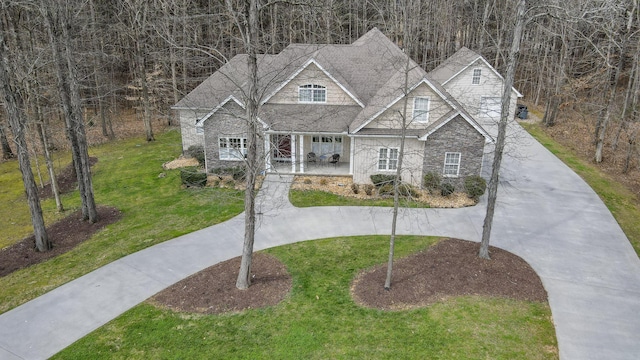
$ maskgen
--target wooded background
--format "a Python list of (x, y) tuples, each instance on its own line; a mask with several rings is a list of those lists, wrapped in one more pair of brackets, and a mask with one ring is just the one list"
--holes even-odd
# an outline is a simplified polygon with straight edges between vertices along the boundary
[[(73, 61), (69, 68), (77, 80), (85, 126), (100, 136), (90, 137), (90, 144), (131, 135), (131, 131), (119, 125), (122, 118), (135, 113), (148, 140), (153, 140), (153, 129), (174, 122), (170, 107), (233, 56), (244, 51), (242, 40), (223, 0), (2, 0), (0, 19), (7, 61), (11, 62), (12, 91), (19, 93), (24, 101), (27, 126), (33, 135), (26, 138), (31, 146), (41, 152), (38, 125), (44, 126), (51, 148), (64, 148), (64, 123), (52, 43), (65, 35), (62, 28), (51, 38), (48, 33), (45, 9), (53, 9), (55, 17), (67, 32), (69, 53)], [(540, 107), (546, 126), (558, 126), (557, 136), (578, 139), (573, 142), (590, 153), (595, 162), (608, 162), (612, 171), (629, 174), (638, 169), (638, 152), (640, 77), (640, 19), (639, 0), (539, 0), (528, 5), (515, 86), (525, 96), (524, 101), (533, 108)], [(273, 1), (261, 0), (260, 24), (258, 53), (277, 53), (292, 43), (324, 43), (349, 44), (375, 26), (402, 47), (402, 13), (408, 8), (412, 18), (410, 56), (429, 72), (463, 45), (483, 55), (502, 74), (515, 20), (515, 2), (507, 0), (367, 0), (337, 0)], [(9, 157), (12, 143), (5, 112), (1, 110), (0, 135), (4, 158)]]

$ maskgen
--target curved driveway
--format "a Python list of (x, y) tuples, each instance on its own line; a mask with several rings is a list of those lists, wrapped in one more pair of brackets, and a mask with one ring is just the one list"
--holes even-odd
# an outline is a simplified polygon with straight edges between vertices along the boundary
[[(513, 155), (504, 159), (491, 243), (521, 256), (538, 272), (548, 293), (562, 360), (603, 359), (639, 359), (640, 352), (640, 262), (628, 240), (606, 207), (585, 182), (516, 125), (510, 133), (514, 146), (507, 151)], [(243, 230), (243, 214), (228, 221), (157, 245), (121, 259), (58, 288), (0, 316), (0, 359), (42, 359), (50, 356), (164, 288), (200, 270), (241, 253)], [(387, 208), (339, 207), (295, 208), (288, 203), (287, 197), (291, 176), (269, 175), (258, 197), (258, 228), (256, 236), (256, 250), (298, 241), (338, 236), (390, 233), (391, 210)], [(397, 232), (403, 234), (443, 235), (475, 241), (480, 241), (485, 208), (483, 199), (479, 206), (461, 209), (402, 209)]]

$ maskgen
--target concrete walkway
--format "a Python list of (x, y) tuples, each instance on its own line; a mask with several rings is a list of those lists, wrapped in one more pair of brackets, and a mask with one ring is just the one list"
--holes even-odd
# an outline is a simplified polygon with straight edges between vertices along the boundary
[[(521, 256), (538, 272), (548, 293), (562, 360), (605, 359), (638, 359), (640, 350), (640, 261), (613, 217), (594, 192), (574, 173), (525, 133), (518, 125), (509, 131), (517, 146), (507, 151), (514, 156), (504, 159), (498, 204), (493, 227), (492, 244)], [(160, 244), (123, 258), (54, 290), (0, 316), (0, 359), (44, 359), (54, 354), (164, 288), (198, 271), (221, 261), (240, 255), (243, 235), (243, 214), (228, 221)], [(386, 234), (390, 232), (391, 210), (387, 208), (341, 207), (295, 208), (286, 200), (291, 176), (269, 175), (257, 199), (258, 227), (256, 237), (256, 250), (294, 242), (336, 236)], [(398, 226), (398, 233), (450, 236), (475, 241), (480, 240), (485, 207), (482, 201), (477, 207), (458, 209), (403, 209)]]

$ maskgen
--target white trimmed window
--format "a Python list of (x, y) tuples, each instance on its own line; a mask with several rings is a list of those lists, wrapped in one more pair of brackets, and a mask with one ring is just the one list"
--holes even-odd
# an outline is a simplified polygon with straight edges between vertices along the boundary
[(475, 69), (473, 69), (472, 84), (474, 85), (478, 85), (480, 84), (481, 76), (481, 69), (479, 68)]
[(197, 123), (195, 127), (196, 134), (200, 135), (204, 134), (204, 128), (202, 123)]
[(247, 152), (247, 142), (245, 138), (219, 137), (219, 156), (220, 160), (243, 160)]
[(446, 177), (456, 177), (459, 175), (459, 171), (461, 159), (461, 153), (453, 152), (445, 152), (445, 158), (443, 174)]
[(343, 149), (343, 138), (340, 136), (331, 136), (328, 135), (324, 136), (312, 136), (312, 152), (316, 153), (318, 156), (325, 155), (340, 154), (342, 157)]
[(313, 84), (303, 85), (299, 86), (299, 102), (304, 103), (326, 103), (326, 87), (321, 85)]
[(397, 169), (399, 150), (398, 148), (379, 148), (378, 170), (389, 171), (395, 170)]
[(424, 123), (428, 122), (429, 108), (429, 102), (430, 104), (429, 98), (425, 97), (415, 97), (413, 104), (413, 117), (412, 115), (413, 120), (417, 122)]

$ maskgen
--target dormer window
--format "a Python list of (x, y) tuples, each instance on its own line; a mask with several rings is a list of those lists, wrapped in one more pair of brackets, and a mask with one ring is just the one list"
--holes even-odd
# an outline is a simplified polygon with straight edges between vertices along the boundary
[(481, 76), (481, 69), (477, 68), (479, 69), (473, 69), (472, 84), (474, 85), (478, 85), (480, 84)]
[(299, 86), (299, 103), (326, 103), (326, 87), (321, 85), (313, 84), (308, 84)]
[(413, 116), (413, 120), (417, 122), (424, 123), (428, 122), (429, 108), (429, 97), (414, 97)]

